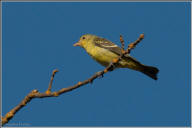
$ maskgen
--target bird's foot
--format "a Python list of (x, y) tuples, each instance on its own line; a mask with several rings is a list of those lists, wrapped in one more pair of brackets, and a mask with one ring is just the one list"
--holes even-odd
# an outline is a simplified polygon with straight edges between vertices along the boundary
[(110, 68), (109, 66), (108, 71), (113, 71), (115, 68), (116, 67), (114, 63), (111, 62), (110, 64)]

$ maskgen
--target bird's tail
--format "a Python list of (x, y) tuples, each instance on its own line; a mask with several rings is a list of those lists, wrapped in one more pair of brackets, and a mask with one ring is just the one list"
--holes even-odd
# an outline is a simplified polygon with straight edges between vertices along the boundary
[(132, 57), (128, 56), (125, 56), (123, 60), (121, 61), (120, 62), (120, 66), (118, 67), (124, 68), (128, 68), (139, 71), (150, 77), (155, 80), (157, 80), (157, 74), (159, 71), (156, 67), (148, 66), (142, 64), (138, 61)]
[(140, 71), (153, 79), (155, 80), (159, 79), (157, 77), (157, 74), (159, 71), (156, 67), (148, 66), (143, 65), (141, 70)]

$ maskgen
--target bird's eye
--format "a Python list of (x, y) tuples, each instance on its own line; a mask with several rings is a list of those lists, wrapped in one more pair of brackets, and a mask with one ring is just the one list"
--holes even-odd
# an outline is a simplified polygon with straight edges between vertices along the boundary
[(82, 39), (85, 39), (85, 37), (82, 37)]

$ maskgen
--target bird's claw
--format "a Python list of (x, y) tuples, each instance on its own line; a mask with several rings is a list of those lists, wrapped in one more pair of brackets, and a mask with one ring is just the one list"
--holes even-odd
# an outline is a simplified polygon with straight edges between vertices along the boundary
[(112, 71), (114, 70), (116, 66), (115, 67), (114, 63), (111, 62), (110, 64), (110, 68), (107, 70)]

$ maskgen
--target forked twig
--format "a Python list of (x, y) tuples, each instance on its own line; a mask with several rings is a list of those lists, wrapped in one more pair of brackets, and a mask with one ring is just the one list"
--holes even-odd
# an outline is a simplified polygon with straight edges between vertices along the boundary
[(144, 38), (144, 34), (141, 34), (139, 38), (134, 42), (130, 44), (126, 50), (124, 50), (124, 41), (122, 36), (120, 36), (121, 47), (122, 49), (122, 53), (118, 58), (113, 60), (105, 69), (96, 73), (92, 76), (86, 80), (82, 81), (83, 82), (78, 82), (78, 83), (72, 86), (66, 87), (68, 88), (63, 88), (57, 91), (53, 92), (51, 92), (52, 84), (53, 84), (53, 80), (55, 75), (58, 71), (57, 69), (52, 72), (52, 74), (50, 82), (48, 88), (45, 92), (41, 93), (37, 90), (32, 90), (16, 107), (11, 110), (3, 117), (1, 117), (1, 120), (2, 126), (9, 122), (9, 120), (11, 120), (17, 112), (33, 99), (36, 98), (54, 97), (56, 97), (66, 92), (68, 92), (78, 88), (89, 83), (91, 83), (97, 78), (101, 76), (102, 76), (109, 71), (112, 71), (114, 69), (114, 65), (115, 65), (121, 60), (124, 55), (129, 54), (132, 49)]

